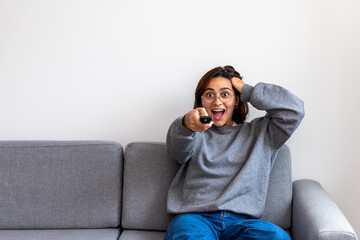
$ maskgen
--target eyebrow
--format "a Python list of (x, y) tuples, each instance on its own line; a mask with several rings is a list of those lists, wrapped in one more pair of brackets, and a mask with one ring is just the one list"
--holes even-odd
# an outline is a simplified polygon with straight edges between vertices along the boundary
[[(222, 88), (221, 87), (220, 91), (225, 90), (232, 90), (230, 88), (226, 87)], [(204, 92), (208, 90), (215, 91), (215, 89), (211, 88), (206, 88), (204, 91)]]

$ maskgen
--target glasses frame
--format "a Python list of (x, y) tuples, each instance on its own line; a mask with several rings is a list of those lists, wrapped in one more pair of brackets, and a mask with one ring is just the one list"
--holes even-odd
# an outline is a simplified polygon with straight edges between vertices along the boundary
[[(225, 102), (221, 99), (220, 94), (214, 94), (217, 96), (213, 98), (212, 101), (207, 102), (207, 100), (206, 100), (203, 102), (209, 103), (209, 104), (214, 102), (216, 98), (217, 100), (217, 98), (223, 103), (228, 103), (232, 100), (233, 96), (237, 95), (234, 93), (234, 95), (233, 93), (227, 102)], [(205, 99), (207, 98), (203, 95), (202, 94), (201, 99)]]

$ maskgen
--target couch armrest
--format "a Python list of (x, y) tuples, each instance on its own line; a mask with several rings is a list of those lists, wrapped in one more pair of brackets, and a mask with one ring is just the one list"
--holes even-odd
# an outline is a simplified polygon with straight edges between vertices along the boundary
[(356, 240), (357, 238), (356, 233), (342, 212), (336, 204), (330, 197), (318, 182), (311, 180), (298, 180), (293, 183), (293, 204), (292, 227), (292, 236), (294, 240)]

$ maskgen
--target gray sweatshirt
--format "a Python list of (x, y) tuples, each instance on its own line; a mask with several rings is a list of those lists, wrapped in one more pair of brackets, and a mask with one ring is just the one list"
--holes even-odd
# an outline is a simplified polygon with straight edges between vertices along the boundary
[(249, 122), (235, 126), (212, 127), (203, 132), (193, 132), (186, 129), (182, 123), (182, 117), (177, 118), (170, 126), (167, 136), (167, 150), (170, 157), (179, 162), (181, 166), (169, 188), (167, 203), (168, 212), (176, 214), (187, 212), (207, 212), (221, 210), (230, 211), (258, 219), (264, 210), (270, 172), (279, 149), (283, 145), (296, 129), (304, 116), (303, 101), (282, 87), (270, 84), (259, 83), (254, 87), (247, 84), (243, 87), (241, 94), (241, 102), (249, 102), (256, 108), (267, 112), (264, 117), (257, 118)]

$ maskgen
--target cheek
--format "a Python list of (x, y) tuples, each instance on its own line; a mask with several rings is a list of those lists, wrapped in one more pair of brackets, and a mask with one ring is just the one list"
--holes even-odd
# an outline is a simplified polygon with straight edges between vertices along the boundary
[(226, 107), (228, 111), (232, 111), (234, 109), (235, 105), (235, 101), (231, 101), (231, 102), (226, 104)]
[(212, 115), (210, 114), (212, 113), (210, 108), (208, 107), (204, 107), (206, 111), (208, 114), (208, 115)]
[(202, 108), (205, 108), (206, 112), (210, 115), (210, 110), (211, 112), (210, 107), (208, 104), (202, 104)]
[(231, 118), (233, 114), (233, 110), (235, 110), (233, 108), (229, 108), (228, 110), (227, 108), (227, 112), (230, 118)]
[(227, 110), (226, 108), (228, 115), (229, 113), (230, 117), (232, 116), (234, 109), (235, 104), (234, 106), (234, 104), (230, 104), (226, 106)]

